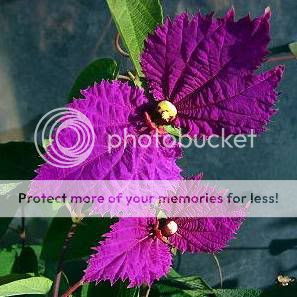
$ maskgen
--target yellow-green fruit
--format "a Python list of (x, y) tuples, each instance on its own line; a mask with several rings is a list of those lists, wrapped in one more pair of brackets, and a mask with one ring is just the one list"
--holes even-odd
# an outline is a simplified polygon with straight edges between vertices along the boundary
[(165, 100), (161, 101), (160, 101), (157, 106), (157, 112), (161, 115), (162, 119), (168, 122), (174, 120), (177, 115), (177, 110), (175, 106), (169, 101)]

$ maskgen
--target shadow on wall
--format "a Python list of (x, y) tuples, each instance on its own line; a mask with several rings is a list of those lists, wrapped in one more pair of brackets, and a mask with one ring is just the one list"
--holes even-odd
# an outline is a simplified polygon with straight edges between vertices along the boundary
[[(67, 94), (79, 72), (94, 58), (110, 56), (121, 59), (113, 49), (113, 38), (115, 34), (115, 29), (104, 1), (57, 1), (48, 0), (16, 1), (0, 1), (0, 8), (0, 47), (1, 105), (0, 142), (5, 142), (11, 140), (31, 140), (36, 123), (41, 115), (54, 108), (65, 105)], [(128, 61), (122, 61), (123, 67)]]

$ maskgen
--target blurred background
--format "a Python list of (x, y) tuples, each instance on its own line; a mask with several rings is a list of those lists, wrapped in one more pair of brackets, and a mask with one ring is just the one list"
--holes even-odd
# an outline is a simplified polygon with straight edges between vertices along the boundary
[[(0, 143), (11, 141), (32, 141), (34, 129), (41, 116), (53, 108), (64, 106), (69, 91), (80, 70), (97, 57), (111, 57), (120, 62), (122, 72), (126, 71), (130, 65), (128, 60), (119, 56), (112, 45), (116, 30), (104, 0), (0, 0)], [(287, 62), (286, 73), (279, 89), (281, 93), (278, 105), (279, 112), (273, 119), (266, 134), (259, 136), (256, 140), (254, 148), (234, 149), (206, 149), (190, 148), (185, 151), (185, 157), (180, 163), (186, 176), (202, 171), (206, 179), (297, 179), (297, 74), (297, 62)], [(248, 219), (244, 223), (237, 237), (226, 250), (218, 256), (223, 270), (225, 287), (256, 287), (263, 288), (273, 284), (277, 274), (281, 273), (297, 276), (297, 219)], [(297, 0), (275, 0), (271, 1), (251, 0), (163, 0), (164, 15), (173, 16), (185, 10), (193, 13), (199, 9), (203, 12), (215, 11), (216, 15), (222, 15), (233, 4), (239, 18), (250, 12), (253, 17), (261, 14), (268, 5), (272, 9), (272, 47), (297, 40)], [(176, 264), (178, 271), (183, 275), (199, 274), (212, 286), (218, 286), (219, 278), (213, 257), (209, 255), (185, 255)], [(41, 243), (47, 223), (36, 219), (29, 223), (29, 239), (32, 244)], [(8, 246), (13, 237), (0, 244)], [(273, 67), (266, 64), (264, 68)]]

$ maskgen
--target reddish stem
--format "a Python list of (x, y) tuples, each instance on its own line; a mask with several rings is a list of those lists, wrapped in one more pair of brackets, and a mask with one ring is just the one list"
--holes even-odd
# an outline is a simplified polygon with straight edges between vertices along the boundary
[(72, 295), (73, 295), (74, 292), (84, 284), (82, 283), (84, 282), (80, 281), (76, 283), (65, 292), (62, 296), (63, 297), (68, 297)]

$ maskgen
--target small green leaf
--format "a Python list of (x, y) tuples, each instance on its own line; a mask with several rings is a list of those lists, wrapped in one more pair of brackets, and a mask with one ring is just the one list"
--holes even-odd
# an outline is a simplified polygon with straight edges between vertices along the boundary
[(263, 296), (260, 294), (263, 294), (263, 291), (258, 289), (216, 289), (218, 290), (214, 290), (215, 296), (218, 297), (258, 297)]
[(131, 59), (139, 76), (143, 75), (142, 74), (141, 68), (139, 60), (144, 46), (144, 41), (151, 32), (155, 29), (157, 25), (163, 23), (163, 15), (161, 6), (159, 0), (107, 0), (108, 5), (118, 30), (127, 49)]
[(291, 297), (296, 295), (297, 289), (297, 284), (296, 282), (292, 284), (290, 284), (287, 286), (283, 286), (275, 285), (275, 286), (268, 289), (265, 289), (261, 295), (259, 296), (262, 297)]
[(164, 126), (164, 128), (168, 134), (170, 134), (174, 136), (179, 137), (182, 135), (181, 130), (180, 128), (174, 127), (171, 125), (168, 125)]
[(43, 295), (48, 293), (52, 285), (52, 281), (44, 277), (32, 277), (29, 275), (8, 275), (10, 276), (0, 277), (0, 297), (13, 296), (29, 294), (43, 294)]
[(0, 277), (0, 286), (10, 283), (15, 281), (24, 279), (32, 277), (32, 275), (28, 274), (10, 274)]
[(284, 287), (280, 286), (275, 286), (268, 289), (263, 290), (257, 289), (215, 289), (213, 290), (214, 294), (214, 297), (291, 297), (296, 295), (297, 288), (297, 284), (292, 284)]
[(0, 269), (0, 277), (11, 273), (12, 268), (15, 260), (17, 256), (17, 251), (14, 249), (10, 249), (12, 250), (4, 250), (0, 251), (0, 264), (1, 262)]
[(23, 250), (19, 245), (15, 245), (8, 248), (0, 251), (0, 277), (13, 273), (21, 274), (28, 273), (38, 273), (38, 265), (37, 260), (39, 257), (41, 250), (41, 246), (37, 245), (33, 245), (29, 247), (25, 247)]
[(158, 296), (183, 297), (207, 297), (214, 292), (212, 290), (200, 277), (194, 276), (184, 277), (180, 277), (175, 271), (171, 271), (167, 278), (161, 279), (161, 281), (156, 284), (154, 289), (152, 295), (157, 297)]
[(75, 98), (80, 98), (81, 96), (80, 90), (85, 89), (96, 82), (99, 82), (104, 79), (107, 80), (111, 80), (116, 79), (119, 71), (119, 68), (115, 60), (104, 58), (102, 59), (98, 59), (92, 62), (87, 66), (82, 71), (77, 78), (68, 96), (68, 101), (72, 101), (74, 97)]
[(172, 268), (171, 268), (167, 276), (169, 278), (173, 278), (182, 277), (177, 271)]
[(289, 48), (291, 52), (296, 58), (297, 60), (297, 41), (289, 44)]

